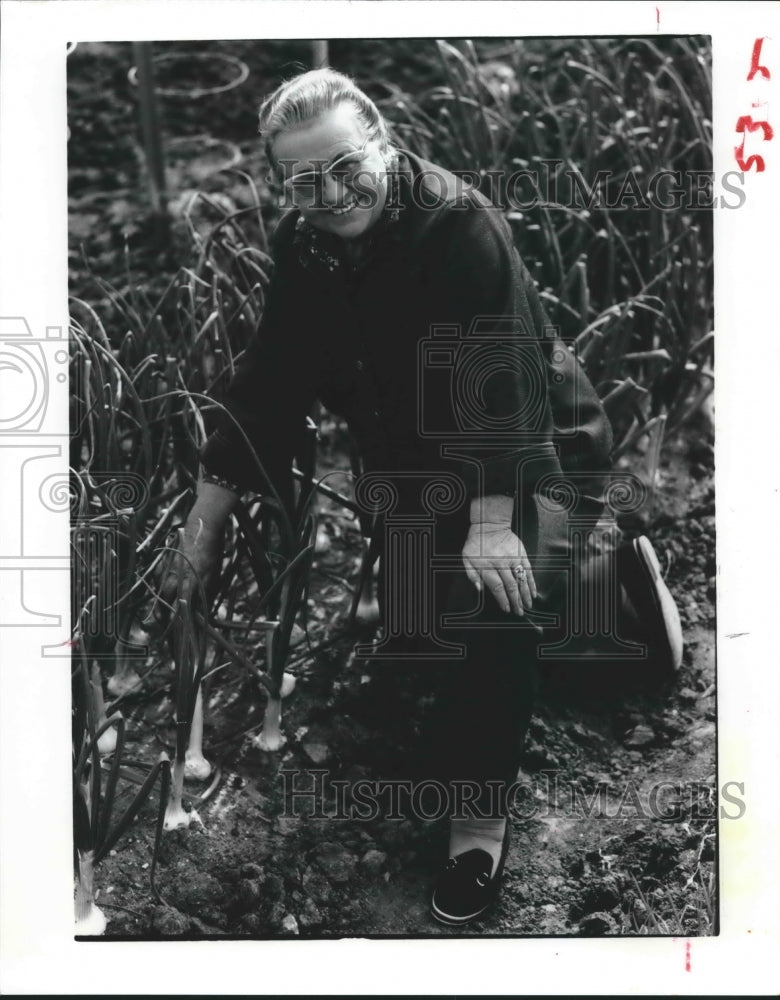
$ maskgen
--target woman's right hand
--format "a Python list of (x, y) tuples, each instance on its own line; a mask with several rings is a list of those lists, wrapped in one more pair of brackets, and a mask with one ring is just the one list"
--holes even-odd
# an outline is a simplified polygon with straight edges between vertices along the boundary
[(190, 600), (196, 589), (196, 577), (205, 588), (214, 575), (218, 567), (223, 547), (223, 530), (198, 517), (185, 526), (181, 548), (178, 554), (172, 554), (163, 586), (175, 599), (178, 580), (182, 582), (182, 592), (178, 597)]
[(150, 614), (144, 625), (153, 631), (161, 631), (167, 627), (177, 600), (183, 599), (189, 602), (195, 599), (201, 584), (207, 594), (219, 571), (224, 543), (224, 530), (227, 519), (237, 500), (237, 495), (231, 491), (209, 483), (200, 483), (196, 501), (183, 528), (182, 541), (177, 551), (168, 553), (165, 560), (158, 597)]

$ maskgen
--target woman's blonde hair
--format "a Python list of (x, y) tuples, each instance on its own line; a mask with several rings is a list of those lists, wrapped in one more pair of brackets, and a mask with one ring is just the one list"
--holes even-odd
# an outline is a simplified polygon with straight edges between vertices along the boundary
[(264, 142), (265, 151), (271, 166), (278, 166), (273, 153), (274, 140), (284, 131), (298, 127), (315, 119), (320, 115), (335, 108), (344, 102), (349, 102), (355, 109), (358, 119), (365, 130), (368, 140), (378, 140), (382, 153), (390, 152), (390, 143), (387, 123), (372, 100), (347, 76), (330, 68), (323, 68), (302, 73), (282, 83), (261, 105), (259, 114), (260, 126), (259, 130)]

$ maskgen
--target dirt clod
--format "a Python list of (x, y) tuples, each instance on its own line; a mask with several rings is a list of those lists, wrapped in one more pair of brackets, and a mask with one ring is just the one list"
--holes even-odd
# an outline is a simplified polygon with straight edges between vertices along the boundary
[(587, 885), (582, 897), (581, 912), (586, 914), (598, 911), (608, 911), (620, 903), (620, 891), (616, 879), (612, 877), (602, 879), (593, 881)]
[(304, 873), (302, 882), (304, 889), (311, 897), (315, 901), (319, 903), (326, 904), (330, 902), (333, 896), (333, 889), (329, 881), (322, 873), (311, 867), (309, 867)]
[(316, 905), (311, 899), (307, 899), (304, 903), (299, 916), (299, 922), (302, 928), (307, 929), (313, 929), (319, 927), (323, 922), (323, 915)]
[(359, 864), (360, 869), (363, 874), (369, 876), (375, 876), (381, 873), (385, 868), (387, 861), (387, 853), (374, 849), (370, 849), (361, 858)]
[(598, 912), (587, 915), (579, 922), (578, 933), (582, 936), (602, 936), (615, 933), (617, 926), (615, 920), (609, 913), (603, 912)]
[(326, 842), (318, 848), (315, 857), (316, 864), (335, 884), (347, 884), (354, 872), (356, 864), (356, 858), (337, 843), (331, 842)]
[(627, 747), (640, 748), (651, 746), (656, 740), (656, 734), (648, 725), (640, 724), (635, 727), (625, 736), (624, 743)]
[(265, 879), (263, 887), (265, 897), (270, 900), (275, 901), (282, 898), (284, 891), (284, 883), (282, 878), (276, 874), (269, 874)]
[(194, 871), (189, 873), (187, 879), (178, 879), (169, 896), (178, 908), (192, 915), (200, 916), (204, 915), (204, 907), (220, 903), (223, 897), (223, 890), (219, 881), (213, 876), (203, 872)]
[(261, 898), (262, 892), (262, 882), (258, 879), (241, 879), (236, 887), (235, 894), (235, 902), (238, 907), (245, 909), (249, 908)]
[(260, 865), (253, 862), (249, 862), (241, 866), (239, 874), (242, 879), (253, 880), (262, 880), (264, 877), (264, 870)]
[(152, 915), (152, 929), (157, 933), (166, 937), (186, 934), (191, 928), (191, 921), (185, 914), (170, 906), (161, 905), (154, 908)]

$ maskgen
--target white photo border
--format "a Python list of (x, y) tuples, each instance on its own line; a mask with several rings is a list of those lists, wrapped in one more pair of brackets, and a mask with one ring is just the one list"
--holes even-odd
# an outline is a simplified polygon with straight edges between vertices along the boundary
[[(745, 173), (745, 203), (737, 210), (715, 208), (717, 605), (719, 780), (743, 782), (746, 811), (741, 820), (720, 822), (720, 935), (690, 940), (691, 969), (685, 972), (685, 939), (437, 939), (310, 941), (75, 942), (73, 938), (69, 732), (69, 660), (41, 656), (41, 646), (69, 638), (67, 572), (36, 573), (36, 603), (62, 609), (62, 628), (3, 628), (0, 632), (0, 990), (7, 994), (258, 993), (358, 994), (377, 988), (386, 993), (694, 994), (774, 993), (777, 987), (780, 810), (778, 789), (780, 674), (775, 636), (780, 558), (780, 480), (775, 437), (780, 349), (770, 305), (778, 284), (774, 239), (780, 231), (777, 176), (780, 169), (780, 137), (765, 144), (766, 171)], [(773, 3), (542, 3), (482, 0), (104, 0), (14, 1), (4, 3), (0, 66), (0, 317), (23, 316), (39, 340), (67, 330), (66, 42), (74, 41), (176, 40), (202, 38), (295, 38), (304, 25), (309, 38), (400, 37), (411, 27), (415, 37), (700, 34), (712, 36), (715, 177), (734, 169), (735, 124), (757, 98), (768, 102), (761, 115), (780, 129), (780, 9)], [(44, 433), (47, 441), (68, 436), (67, 383), (53, 383)], [(49, 516), (38, 539), (38, 555), (68, 560), (66, 512), (55, 525)], [(20, 521), (20, 496), (0, 487), (0, 523), (4, 530)], [(765, 37), (761, 61), (771, 69), (771, 80), (746, 81), (754, 40)]]

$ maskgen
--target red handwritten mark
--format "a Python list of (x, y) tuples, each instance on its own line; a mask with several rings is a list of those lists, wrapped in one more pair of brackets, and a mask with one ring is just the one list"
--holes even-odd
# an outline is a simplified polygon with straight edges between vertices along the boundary
[(655, 10), (656, 14), (657, 30), (658, 32), (660, 29), (660, 11), (658, 7), (656, 5)]
[(754, 154), (745, 159), (744, 155), (745, 131), (754, 132), (761, 128), (763, 135), (763, 141), (769, 141), (773, 139), (773, 129), (767, 121), (758, 121), (754, 122), (751, 116), (747, 115), (739, 118), (734, 129), (744, 136), (739, 146), (735, 147), (735, 157), (741, 170), (747, 173), (754, 165), (757, 172), (762, 172), (766, 169), (764, 159), (760, 155)]
[(770, 124), (766, 121), (753, 121), (752, 117), (748, 115), (739, 117), (736, 126), (736, 131), (744, 133), (745, 129), (751, 132), (757, 131), (760, 127), (763, 132), (763, 137), (766, 141), (773, 139), (773, 130)]
[(73, 640), (66, 640), (56, 645), (61, 646), (72, 646), (77, 645), (78, 639)]
[(690, 941), (686, 941), (685, 954), (685, 971), (690, 973), (691, 969), (691, 946)]
[(747, 78), (748, 82), (752, 80), (758, 72), (764, 79), (771, 80), (770, 71), (766, 66), (760, 65), (759, 61), (764, 38), (757, 38), (754, 43), (752, 54), (750, 69)]

